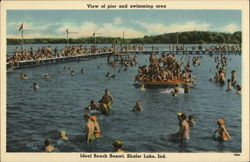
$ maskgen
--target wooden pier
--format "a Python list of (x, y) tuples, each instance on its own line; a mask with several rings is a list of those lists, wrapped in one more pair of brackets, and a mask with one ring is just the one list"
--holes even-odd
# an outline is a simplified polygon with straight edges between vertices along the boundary
[[(100, 57), (105, 57), (110, 55), (111, 56), (115, 54), (112, 52), (104, 52), (106, 53), (101, 53), (81, 54), (73, 56), (63, 56), (50, 58), (46, 58), (37, 60), (31, 60), (19, 61), (17, 65), (13, 67), (11, 67), (8, 62), (7, 65), (7, 71), (11, 71), (11, 70), (29, 67), (36, 66), (62, 63), (76, 61), (80, 61), (93, 58)], [(121, 54), (129, 54), (127, 53), (134, 54), (149, 54), (153, 53), (158, 54), (163, 54), (165, 53), (179, 55), (211, 55), (209, 56), (216, 55), (222, 55), (220, 54), (228, 55), (232, 55), (230, 54), (237, 55), (241, 55), (241, 51), (237, 50), (230, 50), (226, 51), (222, 50), (167, 50), (162, 49), (160, 50), (136, 50), (116, 51)]]

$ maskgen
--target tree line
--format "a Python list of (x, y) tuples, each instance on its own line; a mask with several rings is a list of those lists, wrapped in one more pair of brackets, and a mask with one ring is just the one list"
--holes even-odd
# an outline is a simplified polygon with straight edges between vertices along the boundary
[[(238, 31), (234, 33), (213, 32), (205, 31), (187, 31), (189, 32), (170, 33), (160, 34), (162, 35), (147, 36), (147, 35), (141, 38), (136, 38), (124, 39), (120, 37), (96, 37), (96, 43), (99, 44), (125, 43), (128, 44), (176, 44), (177, 42), (180, 44), (211, 44), (224, 43), (241, 44), (242, 40), (242, 32)], [(67, 40), (63, 38), (35, 38), (33, 39), (24, 39), (24, 44), (63, 44), (67, 43)], [(94, 44), (95, 42), (95, 38), (93, 37), (84, 37), (75, 39), (70, 38), (68, 43), (73, 44)], [(21, 44), (21, 39), (12, 39), (8, 38), (7, 41), (7, 45), (16, 45)]]

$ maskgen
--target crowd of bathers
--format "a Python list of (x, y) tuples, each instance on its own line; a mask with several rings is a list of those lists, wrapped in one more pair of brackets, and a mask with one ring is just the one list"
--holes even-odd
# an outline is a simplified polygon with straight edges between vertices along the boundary
[[(185, 83), (191, 83), (192, 81), (192, 76), (190, 72), (191, 72), (190, 65), (188, 62), (183, 69), (182, 67), (182, 63), (176, 61), (175, 55), (169, 54), (162, 54), (158, 59), (155, 54), (151, 54), (149, 58), (150, 65), (149, 66), (145, 65), (138, 68), (138, 73), (135, 78), (135, 81), (143, 82), (144, 81), (182, 81)], [(200, 58), (196, 58), (194, 62), (196, 63), (199, 59)]]
[(235, 45), (221, 44), (209, 46), (209, 47), (201, 45), (195, 46), (191, 46), (191, 47), (183, 45), (171, 45), (170, 43), (169, 48), (169, 50), (184, 51), (191, 51), (189, 50), (194, 51), (241, 51), (241, 47), (240, 43), (239, 45)]
[(217, 63), (215, 69), (216, 67), (217, 72), (215, 72), (215, 74), (213, 78), (210, 78), (210, 81), (214, 81), (221, 84), (222, 85), (224, 85), (226, 82), (227, 80), (227, 90), (225, 91), (232, 91), (234, 87), (234, 90), (235, 88), (237, 94), (241, 94), (241, 87), (238, 83), (237, 85), (236, 76), (236, 70), (232, 70), (231, 73), (231, 78), (228, 78), (226, 81), (226, 74), (228, 62), (228, 57), (227, 59), (226, 55), (220, 54), (222, 55), (216, 56), (214, 58), (214, 62)]

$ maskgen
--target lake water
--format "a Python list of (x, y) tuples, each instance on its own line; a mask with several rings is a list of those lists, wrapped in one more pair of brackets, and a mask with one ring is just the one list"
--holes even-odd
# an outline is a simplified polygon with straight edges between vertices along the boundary
[[(124, 149), (128, 152), (241, 152), (241, 114), (242, 110), (241, 105), (241, 97), (235, 93), (235, 90), (231, 92), (226, 92), (226, 85), (223, 87), (208, 80), (214, 75), (216, 63), (214, 61), (213, 57), (203, 56), (201, 60), (201, 66), (195, 67), (192, 66), (193, 73), (197, 78), (197, 86), (191, 89), (190, 94), (180, 94), (175, 97), (168, 93), (166, 93), (166, 89), (148, 89), (144, 91), (140, 91), (134, 87), (134, 78), (137, 73), (138, 66), (134, 67), (129, 67), (127, 71), (123, 71), (124, 67), (119, 65), (115, 70), (106, 64), (106, 58), (91, 59), (87, 61), (65, 63), (61, 64), (41, 66), (31, 68), (19, 69), (7, 74), (7, 152), (42, 152), (43, 143), (46, 138), (52, 139), (52, 143), (58, 152), (113, 152), (112, 143), (116, 138), (124, 141)], [(97, 101), (101, 98), (106, 88), (110, 90), (114, 99), (114, 103), (111, 112), (109, 116), (99, 116), (99, 122), (102, 131), (103, 137), (96, 140), (88, 145), (84, 141), (84, 133), (85, 123), (83, 119), (84, 107), (88, 106), (90, 101), (94, 99)], [(191, 130), (191, 140), (185, 146), (173, 138), (173, 134), (178, 131), (178, 123), (176, 115), (179, 111), (195, 115), (196, 125)], [(216, 119), (224, 118), (226, 122), (226, 126), (232, 138), (232, 140), (220, 144), (212, 139), (212, 133), (217, 129)], [(237, 81), (241, 86), (241, 56), (237, 55), (230, 55), (227, 70), (227, 78), (231, 77), (230, 71), (234, 69), (237, 71)], [(128, 111), (132, 109), (138, 99), (142, 100), (143, 111), (139, 113)], [(136, 56), (140, 65), (149, 64), (148, 59), (148, 55), (141, 54)], [(62, 141), (58, 140), (59, 130), (65, 130), (69, 137), (69, 141)], [(69, 67), (78, 73), (71, 77), (69, 70), (64, 70), (64, 66)], [(26, 73), (30, 77), (26, 80), (19, 79), (19, 73)], [(105, 78), (107, 71), (116, 74), (116, 78)], [(33, 82), (37, 82), (41, 88), (36, 91), (33, 90)], [(47, 80), (42, 79), (43, 73), (48, 73), (52, 76)], [(85, 74), (80, 73), (81, 68), (85, 68)], [(181, 56), (177, 56), (178, 61)], [(119, 74), (118, 69), (122, 69)]]

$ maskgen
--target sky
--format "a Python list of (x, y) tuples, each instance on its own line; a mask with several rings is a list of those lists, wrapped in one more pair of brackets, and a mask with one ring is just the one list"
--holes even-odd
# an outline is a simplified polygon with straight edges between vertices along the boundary
[(21, 38), (21, 32), (18, 30), (23, 21), (24, 33), (24, 38), (66, 38), (66, 30), (69, 29), (69, 32), (78, 32), (73, 34), (69, 34), (69, 38), (91, 37), (95, 31), (96, 36), (118, 37), (122, 37), (124, 32), (125, 38), (134, 38), (143, 37), (146, 35), (157, 35), (165, 33), (181, 32), (186, 31), (209, 31), (233, 33), (237, 31), (241, 31), (241, 10), (7, 10), (7, 38)]

